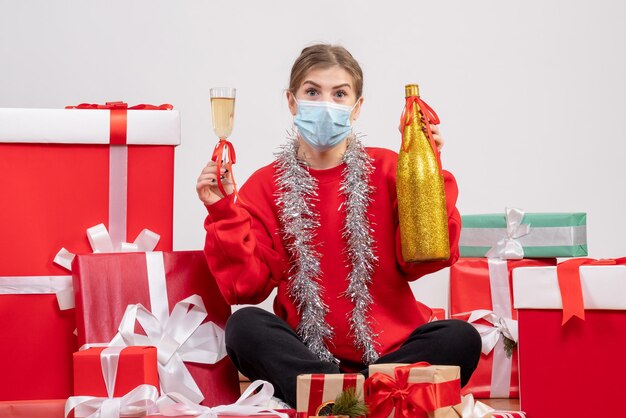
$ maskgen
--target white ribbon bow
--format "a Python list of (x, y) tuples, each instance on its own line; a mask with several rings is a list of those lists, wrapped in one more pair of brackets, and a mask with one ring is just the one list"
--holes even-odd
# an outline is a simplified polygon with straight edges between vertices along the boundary
[[(281, 418), (288, 418), (288, 414), (282, 413), (272, 409), (269, 409), (265, 406), (273, 395), (274, 389), (270, 382), (258, 380), (251, 383), (251, 384), (235, 403), (228, 405), (224, 405), (211, 408), (209, 407), (198, 405), (179, 393), (169, 393), (165, 395), (158, 400), (157, 405), (160, 413), (164, 416), (170, 416), (191, 415), (200, 418), (217, 418), (221, 414), (229, 414), (247, 416), (271, 413), (276, 415)], [(254, 393), (261, 385), (263, 387), (256, 393)]]
[[(90, 245), (94, 253), (129, 252), (146, 252), (154, 250), (160, 238), (159, 234), (153, 232), (148, 229), (143, 229), (139, 234), (133, 243), (122, 242), (120, 243), (114, 243), (105, 225), (102, 223), (87, 229), (87, 234)], [(54, 258), (54, 262), (67, 270), (71, 271), (71, 264), (75, 255), (64, 248), (61, 248)]]
[[(176, 304), (170, 315), (161, 321), (141, 304), (128, 305), (117, 333), (109, 345), (145, 346), (157, 346), (158, 368), (161, 388), (163, 393), (177, 392), (197, 403), (201, 402), (204, 398), (199, 388), (183, 362), (191, 362), (209, 364), (214, 364), (226, 356), (224, 340), (224, 331), (212, 322), (202, 323), (207, 316), (207, 311), (201, 297), (197, 295), (192, 295)], [(135, 323), (139, 323), (147, 335), (143, 335), (134, 333)]]
[(136, 415), (155, 412), (158, 395), (158, 389), (152, 385), (142, 384), (120, 398), (114, 398), (114, 394), (119, 358), (124, 347), (112, 346), (104, 349), (100, 355), (102, 373), (108, 397), (80, 396), (70, 397), (65, 406), (65, 416), (67, 417), (71, 411), (75, 409), (75, 417), (100, 418), (118, 418), (122, 415)]
[(462, 397), (462, 418), (483, 418), (487, 414), (491, 412), (495, 411), (495, 409), (479, 401), (475, 401), (475, 400), (472, 394), (467, 395)]
[[(486, 355), (492, 351), (499, 339), (503, 336), (517, 343), (518, 339), (518, 325), (517, 321), (510, 318), (502, 317), (489, 310), (476, 310), (471, 312), (467, 322), (471, 323), (480, 334), (482, 342), (482, 353)], [(492, 325), (487, 325), (476, 323), (481, 318)]]
[(497, 242), (495, 246), (490, 249), (486, 254), (486, 258), (517, 259), (522, 259), (524, 256), (523, 246), (516, 240), (530, 233), (530, 224), (521, 224), (524, 217), (524, 211), (514, 208), (506, 208), (506, 236)]

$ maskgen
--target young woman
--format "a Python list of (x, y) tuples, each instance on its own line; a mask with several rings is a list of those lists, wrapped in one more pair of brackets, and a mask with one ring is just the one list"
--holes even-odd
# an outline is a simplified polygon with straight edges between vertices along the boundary
[[(457, 188), (452, 174), (444, 172), (450, 240), (450, 259), (444, 262), (410, 264), (403, 261), (400, 250), (396, 190), (396, 153), (385, 149), (364, 147), (351, 128), (363, 104), (363, 76), (360, 66), (347, 50), (339, 46), (315, 45), (304, 49), (293, 65), (287, 99), (294, 121), (294, 134), (277, 154), (276, 161), (256, 171), (241, 188), (239, 200), (234, 199), (231, 173), (225, 168), (218, 174), (215, 162), (209, 162), (199, 177), (196, 188), (200, 199), (207, 206), (205, 255), (223, 295), (230, 304), (255, 304), (261, 302), (276, 288), (275, 315), (255, 307), (242, 308), (233, 314), (226, 325), (226, 348), (236, 367), (251, 379), (263, 379), (274, 383), (277, 395), (295, 406), (297, 374), (360, 371), (367, 375), (367, 365), (373, 363), (411, 363), (419, 361), (460, 366), (462, 385), (467, 382), (478, 362), (481, 345), (480, 337), (472, 326), (462, 321), (448, 320), (428, 323), (431, 309), (415, 300), (409, 282), (454, 263), (459, 255), (460, 216), (456, 208)], [(226, 195), (222, 196), (217, 186), (218, 175), (224, 179)], [(443, 144), (436, 128), (432, 126), (438, 146)]]

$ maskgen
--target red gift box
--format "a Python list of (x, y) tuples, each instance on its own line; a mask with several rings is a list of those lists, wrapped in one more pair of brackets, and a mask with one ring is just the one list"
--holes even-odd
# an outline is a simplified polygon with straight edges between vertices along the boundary
[(531, 418), (623, 416), (621, 404), (626, 388), (626, 364), (623, 359), (626, 342), (626, 265), (595, 265), (576, 268), (579, 292), (584, 308), (584, 319), (572, 318), (563, 324), (564, 315), (563, 306), (568, 304), (562, 299), (561, 290), (568, 283), (559, 283), (563, 276), (557, 273), (557, 267), (515, 269), (514, 277), (515, 306), (518, 310), (519, 329), (520, 395), (520, 406)]
[(157, 250), (171, 250), (172, 244), (174, 146), (180, 143), (180, 124), (178, 111), (107, 109), (92, 110), (64, 109), (0, 109), (0, 154), (3, 162), (0, 166), (0, 186), (7, 203), (3, 205), (0, 227), (5, 239), (0, 240), (0, 253), (5, 255), (0, 270), (0, 276), (67, 274), (64, 269), (53, 264), (54, 255), (63, 247), (75, 253), (90, 253), (91, 249), (84, 230), (100, 223), (106, 224), (115, 242), (134, 239), (145, 227), (161, 235)]
[[(123, 349), (120, 353), (115, 375), (115, 385), (112, 397), (121, 397), (142, 384), (148, 384), (159, 388), (157, 365), (157, 351), (155, 347), (130, 346)], [(74, 370), (74, 396), (84, 395), (86, 396), (105, 397), (109, 396), (103, 374), (103, 367), (101, 359), (101, 354), (106, 347), (95, 347), (76, 352), (73, 356)], [(107, 369), (106, 373), (114, 373)]]
[[(497, 327), (504, 323), (510, 324), (512, 329), (517, 325), (508, 320), (517, 320), (517, 313), (513, 308), (511, 279), (511, 273), (514, 268), (530, 266), (548, 266), (556, 264), (556, 259), (534, 259), (506, 260), (479, 258), (460, 258), (450, 269), (450, 318), (468, 320), (471, 316), (486, 317), (491, 323), (484, 319), (477, 319), (473, 324), (483, 329), (483, 350), (478, 366), (467, 385), (463, 389), (463, 394), (471, 393), (478, 398), (514, 398), (519, 396), (519, 387), (517, 353), (514, 348), (510, 358), (505, 351), (504, 340)], [(493, 342), (497, 338), (495, 345), (487, 354), (484, 353), (488, 338)]]
[(445, 309), (441, 308), (431, 308), (432, 313), (429, 322), (431, 322), (439, 320), (445, 320), (446, 316)]
[[(141, 304), (158, 317), (169, 315), (178, 302), (197, 294), (204, 303), (208, 315), (204, 322), (211, 321), (223, 329), (231, 311), (230, 307), (223, 299), (215, 281), (209, 271), (202, 251), (181, 251), (179, 252), (127, 253), (78, 255), (73, 262), (73, 278), (76, 301), (76, 309), (79, 344), (109, 342), (116, 334), (128, 305)], [(230, 404), (240, 396), (238, 374), (231, 361), (227, 357), (214, 364), (185, 362), (185, 366), (204, 395), (203, 404), (210, 406)]]
[[(0, 189), (5, 197), (0, 218), (0, 230), (3, 234), (0, 247), (3, 258), (0, 268), (0, 277), (42, 276), (41, 281), (54, 280), (46, 276), (68, 274), (63, 268), (52, 263), (55, 255), (63, 246), (74, 252), (92, 252), (84, 230), (97, 224), (106, 223), (116, 241), (133, 238), (145, 227), (162, 235), (158, 249), (172, 249), (172, 219), (174, 146), (180, 142), (179, 112), (158, 110), (125, 110), (121, 104), (115, 104), (116, 110), (0, 109)], [(75, 327), (73, 311), (59, 312), (54, 295), (2, 295), (0, 303), (0, 323), (4, 325), (3, 334), (13, 344), (3, 344), (0, 350), (0, 369), (4, 372), (0, 384), (0, 399), (39, 399), (68, 397), (72, 388), (71, 356), (77, 348), (73, 334)], [(154, 202), (159, 202), (159, 210), (154, 210)], [(35, 374), (40, 379), (30, 381)]]
[(56, 294), (71, 289), (71, 276), (51, 276), (49, 277), (0, 277), (0, 322), (2, 326), (3, 342), (0, 346), (0, 368), (2, 375), (0, 379), (0, 400), (10, 400), (55, 399), (66, 398), (72, 394), (72, 353), (77, 350), (76, 338), (73, 333), (75, 328), (74, 310), (60, 310)]
[(354, 388), (359, 399), (363, 400), (364, 392), (363, 394), (364, 376), (358, 373), (349, 373), (347, 374), (302, 374), (297, 377), (297, 408), (298, 414), (305, 413), (309, 416), (317, 416), (322, 408), (329, 402), (334, 402), (336, 397), (343, 391), (349, 388)]

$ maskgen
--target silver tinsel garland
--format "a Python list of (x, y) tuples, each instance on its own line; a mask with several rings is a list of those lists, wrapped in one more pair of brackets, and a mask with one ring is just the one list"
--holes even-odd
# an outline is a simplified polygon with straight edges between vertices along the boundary
[[(297, 331), (309, 349), (323, 361), (337, 361), (324, 342), (333, 338), (333, 330), (324, 318), (329, 310), (320, 297), (324, 289), (321, 285), (320, 255), (312, 243), (319, 225), (318, 215), (314, 207), (317, 200), (317, 180), (311, 176), (305, 162), (298, 159), (298, 139), (292, 134), (288, 142), (277, 155), (277, 176), (279, 216), (288, 252), (292, 258), (289, 291), (295, 302), (301, 318)], [(340, 190), (347, 196), (344, 204), (346, 216), (343, 234), (347, 247), (347, 254), (351, 267), (346, 294), (354, 304), (350, 324), (357, 348), (363, 350), (363, 362), (369, 365), (378, 358), (374, 334), (368, 321), (368, 313), (372, 300), (368, 287), (376, 260), (371, 229), (366, 213), (371, 200), (372, 188), (369, 183), (369, 176), (373, 169), (370, 158), (358, 138), (353, 136), (348, 139), (347, 148), (342, 160), (346, 163)]]

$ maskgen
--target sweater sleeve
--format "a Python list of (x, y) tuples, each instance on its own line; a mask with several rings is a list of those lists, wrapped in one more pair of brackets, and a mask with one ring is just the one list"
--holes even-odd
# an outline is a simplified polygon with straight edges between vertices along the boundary
[[(446, 206), (448, 217), (450, 252), (450, 258), (447, 260), (419, 263), (408, 263), (403, 260), (401, 247), (399, 221), (396, 227), (396, 255), (400, 270), (407, 276), (407, 280), (412, 281), (427, 274), (435, 272), (445, 267), (450, 266), (456, 262), (459, 257), (459, 241), (461, 229), (461, 218), (458, 210), (456, 204), (458, 193), (458, 188), (454, 177), (450, 172), (443, 170), (444, 186), (446, 198)], [(397, 200), (396, 202), (396, 214), (397, 212)]]
[(254, 304), (262, 302), (278, 284), (281, 279), (284, 266), (281, 255), (274, 248), (271, 233), (273, 227), (271, 217), (266, 216), (252, 205), (248, 206), (234, 201), (234, 196), (230, 195), (207, 207), (209, 213), (205, 222), (206, 237), (204, 250), (210, 271), (215, 277), (222, 294), (229, 304)]

